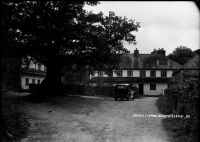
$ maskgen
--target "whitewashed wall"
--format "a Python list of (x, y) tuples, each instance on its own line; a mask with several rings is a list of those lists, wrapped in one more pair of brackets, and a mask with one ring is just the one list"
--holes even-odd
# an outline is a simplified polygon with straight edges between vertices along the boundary
[(168, 86), (167, 83), (156, 83), (156, 90), (150, 90), (150, 83), (145, 83), (144, 86), (144, 95), (161, 95), (159, 94), (163, 95), (164, 94), (164, 90), (167, 89)]
[[(140, 77), (140, 70), (133, 70), (133, 76), (131, 77)], [(161, 70), (156, 70), (156, 77), (161, 77)], [(167, 70), (167, 77), (172, 77), (172, 73), (174, 73), (170, 70)], [(123, 77), (127, 77), (127, 70), (123, 70), (122, 73)], [(150, 70), (146, 70), (146, 77), (150, 77)], [(99, 72), (95, 71), (93, 76), (90, 77), (98, 77), (98, 73)], [(113, 77), (117, 77), (117, 75), (113, 70)], [(108, 77), (108, 75), (104, 73), (103, 74), (102, 78), (103, 77)], [(40, 68), (42, 68), (43, 71), (44, 69), (44, 65)]]
[(150, 77), (150, 70), (146, 70), (146, 77)]
[(26, 84), (26, 78), (29, 78), (29, 84), (32, 83), (32, 79), (36, 79), (35, 80), (36, 85), (39, 79), (40, 80), (40, 84), (44, 79), (44, 77), (39, 77), (25, 76), (21, 76), (21, 85), (22, 89), (26, 89), (25, 90), (29, 89), (29, 86), (26, 86), (25, 82)]
[(161, 71), (160, 70), (156, 70), (156, 77), (161, 77)]
[(140, 70), (133, 70), (133, 77), (140, 77)]
[(127, 70), (123, 70), (122, 72), (122, 76), (125, 77), (127, 77)]

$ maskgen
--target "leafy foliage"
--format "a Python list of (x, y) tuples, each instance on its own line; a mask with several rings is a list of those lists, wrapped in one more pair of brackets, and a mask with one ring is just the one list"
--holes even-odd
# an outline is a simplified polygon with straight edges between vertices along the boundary
[(14, 47), (13, 52), (25, 57), (29, 56), (38, 62), (42, 63), (47, 66), (47, 73), (45, 79), (41, 85), (48, 90), (48, 88), (54, 89), (55, 92), (50, 91), (47, 93), (57, 94), (56, 90), (61, 90), (61, 74), (63, 66), (68, 66), (70, 69), (74, 64), (78, 67), (82, 69), (92, 70), (97, 69), (113, 68), (117, 66), (119, 61), (119, 55), (129, 52), (123, 47), (122, 42), (125, 41), (129, 43), (136, 44), (135, 36), (131, 33), (138, 30), (139, 26), (139, 23), (132, 20), (129, 20), (125, 17), (116, 16), (114, 12), (110, 12), (108, 16), (104, 16), (103, 13), (94, 14), (83, 9), (84, 4), (96, 5), (99, 2), (78, 2), (56, 1), (23, 1), (21, 2), (8, 2), (5, 4), (8, 9), (8, 16), (7, 21), (8, 27), (8, 31), (12, 38), (11, 37)]
[(166, 91), (166, 95), (161, 97), (158, 101), (157, 104), (158, 108), (161, 112), (165, 114), (169, 114), (173, 113), (174, 114), (189, 115), (190, 117), (191, 118), (171, 119), (165, 119), (163, 122), (165, 128), (170, 131), (173, 131), (173, 136), (174, 134), (175, 141), (191, 141), (189, 142), (197, 141), (199, 127), (198, 129), (199, 122), (198, 117), (198, 109), (199, 91), (200, 85), (199, 87), (200, 81), (199, 76), (198, 74), (195, 78), (191, 78), (191, 79), (180, 83), (175, 89), (169, 89)]
[[(51, 1), (47, 1), (43, 2), (39, 1), (25, 1), (21, 2), (17, 2), (9, 3), (10, 12), (9, 31), (11, 33), (15, 43), (17, 43), (16, 51), (24, 56), (29, 55), (42, 63), (47, 64), (49, 58), (55, 58), (63, 64), (79, 64), (88, 65), (94, 67), (98, 65), (102, 68), (107, 64), (113, 65), (119, 54), (127, 53), (128, 52), (122, 45), (122, 40), (135, 44), (135, 36), (130, 32), (137, 31), (139, 27), (139, 23), (129, 20), (125, 17), (116, 16), (114, 12), (110, 12), (108, 16), (103, 16), (103, 13), (94, 14), (83, 10), (84, 2), (79, 2)], [(97, 2), (85, 2), (88, 3), (96, 6)]]
[(173, 52), (173, 53), (168, 55), (169, 58), (175, 61), (181, 65), (185, 64), (189, 59), (193, 57), (193, 54), (191, 49), (184, 46), (178, 46)]

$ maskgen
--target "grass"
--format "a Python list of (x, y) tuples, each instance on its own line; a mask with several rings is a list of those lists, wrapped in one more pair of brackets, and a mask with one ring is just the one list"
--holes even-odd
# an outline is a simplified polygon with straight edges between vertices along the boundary
[(1, 141), (4, 142), (15, 142), (19, 141), (23, 138), (26, 137), (28, 130), (30, 124), (29, 123), (26, 117), (25, 113), (24, 113), (18, 109), (15, 103), (7, 99), (2, 101), (2, 116), (1, 120), (2, 124), (1, 135)]

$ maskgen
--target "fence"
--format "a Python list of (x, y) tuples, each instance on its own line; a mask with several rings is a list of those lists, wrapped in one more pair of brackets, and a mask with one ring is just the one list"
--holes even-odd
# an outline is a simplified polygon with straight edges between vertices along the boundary
[(114, 97), (115, 89), (113, 86), (97, 86), (81, 85), (69, 84), (65, 84), (64, 86), (63, 84), (63, 89), (65, 93), (78, 94), (84, 95), (95, 96), (101, 96)]

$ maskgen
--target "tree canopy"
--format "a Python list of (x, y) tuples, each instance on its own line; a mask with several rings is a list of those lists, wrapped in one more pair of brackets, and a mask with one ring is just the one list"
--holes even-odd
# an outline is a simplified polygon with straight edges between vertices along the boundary
[(103, 13), (94, 14), (94, 13), (85, 11), (83, 7), (85, 3), (93, 5), (97, 5), (97, 2), (79, 2), (51, 1), (24, 1), (18, 2), (9, 3), (10, 12), (9, 31), (12, 35), (16, 46), (16, 52), (22, 55), (29, 55), (42, 63), (47, 64), (49, 58), (55, 58), (64, 62), (62, 64), (68, 63), (69, 59), (75, 63), (93, 66), (105, 64), (113, 63), (114, 56), (129, 52), (122, 45), (122, 40), (136, 44), (135, 36), (130, 32), (137, 31), (139, 27), (139, 23), (129, 20), (125, 17), (116, 16), (114, 12), (110, 12), (108, 16), (103, 16)]
[(59, 81), (60, 83), (61, 68), (65, 65), (70, 66), (74, 64), (81, 66), (88, 67), (91, 69), (106, 69), (116, 67), (118, 64), (119, 59), (118, 57), (123, 54), (128, 53), (128, 50), (123, 47), (123, 42), (125, 41), (131, 44), (136, 44), (136, 40), (133, 32), (138, 30), (140, 26), (139, 23), (133, 20), (129, 20), (125, 17), (116, 16), (114, 12), (109, 12), (109, 16), (104, 16), (102, 12), (95, 14), (91, 12), (88, 12), (82, 8), (86, 4), (95, 5), (99, 2), (84, 2), (50, 1), (23, 1), (19, 2), (6, 2), (5, 4), (8, 9), (8, 18), (7, 22), (9, 35), (12, 40), (14, 47), (13, 52), (25, 57), (30, 56), (38, 62), (40, 62), (47, 66), (47, 74), (45, 79), (47, 83), (50, 83), (49, 88), (55, 88)]
[(193, 57), (193, 53), (191, 49), (184, 46), (179, 46), (172, 52), (174, 53), (169, 54), (168, 57), (173, 60), (180, 64), (181, 65), (185, 64), (189, 59)]

